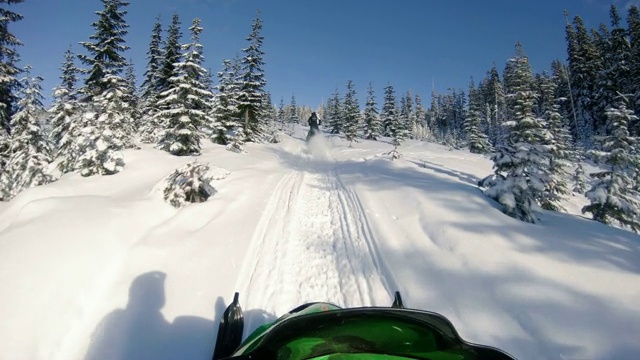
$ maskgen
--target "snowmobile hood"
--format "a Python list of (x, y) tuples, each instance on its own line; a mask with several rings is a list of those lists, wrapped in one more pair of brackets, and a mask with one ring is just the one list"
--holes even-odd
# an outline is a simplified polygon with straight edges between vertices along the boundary
[(432, 312), (401, 308), (370, 307), (343, 309), (329, 303), (314, 303), (304, 305), (283, 316), (275, 322), (258, 329), (239, 347), (229, 359), (313, 359), (317, 360), (352, 359), (396, 360), (401, 359), (455, 360), (513, 360), (514, 358), (495, 348), (470, 343), (462, 340), (449, 320), (443, 316)]

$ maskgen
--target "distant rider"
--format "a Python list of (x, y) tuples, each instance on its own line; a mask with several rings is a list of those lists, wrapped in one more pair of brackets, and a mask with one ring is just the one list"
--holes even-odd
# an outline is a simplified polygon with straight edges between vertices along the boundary
[(319, 129), (320, 121), (318, 117), (317, 116), (316, 112), (312, 112), (312, 113), (308, 120), (308, 125), (309, 123), (310, 128), (309, 132), (307, 136), (307, 140), (308, 140), (313, 136), (317, 134), (320, 130)]

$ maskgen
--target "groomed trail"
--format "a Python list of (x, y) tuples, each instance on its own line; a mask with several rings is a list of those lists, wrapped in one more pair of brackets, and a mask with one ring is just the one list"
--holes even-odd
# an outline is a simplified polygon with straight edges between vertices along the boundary
[[(259, 309), (273, 316), (280, 316), (300, 304), (317, 301), (327, 301), (346, 307), (378, 305), (388, 305), (393, 292), (383, 274), (372, 234), (366, 217), (356, 193), (345, 187), (337, 173), (337, 160), (306, 150), (300, 154), (297, 167), (283, 176), (270, 197), (255, 232), (236, 287), (245, 294), (243, 307), (248, 310)], [(264, 319), (247, 316), (247, 332), (262, 324)]]

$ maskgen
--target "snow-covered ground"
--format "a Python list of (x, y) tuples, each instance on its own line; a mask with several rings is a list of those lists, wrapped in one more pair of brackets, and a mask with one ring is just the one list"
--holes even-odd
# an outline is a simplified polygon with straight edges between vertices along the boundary
[(632, 233), (608, 227), (578, 215), (584, 199), (568, 199), (569, 214), (545, 213), (541, 224), (531, 225), (507, 217), (474, 184), (491, 171), (491, 162), (484, 157), (435, 145), (409, 141), (401, 147), (402, 159), (391, 162), (386, 154), (392, 147), (384, 141), (355, 143), (352, 148), (339, 136), (320, 139), (309, 147), (304, 144), (304, 128), (279, 144), (247, 145), (248, 154), (237, 154), (208, 143), (198, 160), (229, 170), (230, 175), (213, 183), (218, 192), (206, 202), (176, 210), (162, 200), (158, 184), (166, 175), (194, 158), (173, 156), (150, 148), (126, 152), (126, 170), (114, 176), (84, 178), (71, 173), (55, 183), (25, 191), (9, 203), (0, 203), (0, 359), (210, 359), (219, 318), (237, 290), (250, 330), (307, 301), (329, 301), (341, 306), (390, 305), (394, 290), (401, 290), (406, 306), (439, 312), (448, 317), (466, 340), (500, 347), (520, 359), (640, 359), (640, 237)]

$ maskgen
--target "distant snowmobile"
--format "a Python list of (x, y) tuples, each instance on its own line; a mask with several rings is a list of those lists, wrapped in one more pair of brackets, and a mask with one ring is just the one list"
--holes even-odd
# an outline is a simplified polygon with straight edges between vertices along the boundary
[(496, 348), (466, 342), (459, 336), (451, 322), (440, 314), (424, 311), (404, 308), (400, 294), (396, 292), (395, 299), (391, 307), (367, 307), (344, 309), (329, 303), (309, 303), (298, 307), (273, 322), (259, 327), (241, 344), (241, 339), (244, 326), (244, 321), (237, 293), (222, 317), (212, 360), (225, 359), (229, 360), (270, 359), (307, 359), (318, 360), (343, 359), (404, 360), (408, 359), (441, 360), (516, 360), (511, 356)]
[(312, 113), (308, 120), (308, 123), (310, 127), (309, 131), (307, 135), (306, 140), (307, 142), (314, 136), (321, 131), (319, 129), (320, 121), (315, 112), (312, 112)]

